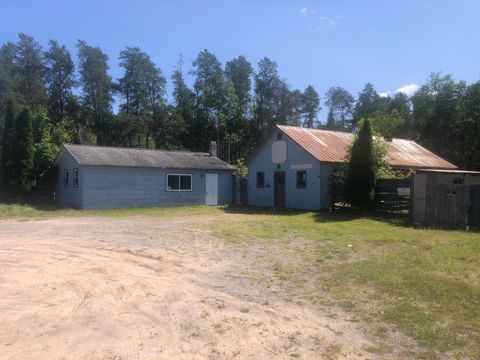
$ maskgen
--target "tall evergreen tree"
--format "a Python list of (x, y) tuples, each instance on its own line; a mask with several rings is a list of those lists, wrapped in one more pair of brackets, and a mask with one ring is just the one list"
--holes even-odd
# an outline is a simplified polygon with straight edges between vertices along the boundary
[(15, 101), (12, 99), (8, 100), (5, 117), (5, 122), (2, 140), (1, 169), (2, 175), (1, 179), (4, 187), (8, 190), (13, 190), (16, 182), (15, 175), (15, 162), (14, 162), (16, 147), (16, 116), (17, 118)]
[(15, 79), (17, 74), (15, 58), (17, 49), (15, 44), (12, 42), (7, 42), (1, 46), (0, 51), (0, 114), (2, 114), (6, 111), (7, 103), (13, 98), (17, 98), (17, 83)]
[(60, 46), (58, 42), (54, 40), (50, 40), (49, 44), (50, 46), (49, 50), (45, 53), (46, 71), (46, 80), (48, 92), (48, 105), (50, 117), (55, 123), (59, 123), (67, 117), (68, 101), (73, 98), (72, 90), (75, 84), (74, 71), (75, 67), (72, 59), (70, 53), (64, 45)]
[(13, 173), (15, 181), (15, 188), (17, 195), (25, 195), (31, 190), (34, 184), (33, 174), (34, 164), (34, 155), (35, 151), (34, 146), (32, 119), (31, 113), (29, 109), (25, 108), (18, 117), (16, 121), (16, 134), (15, 153), (13, 159)]
[(367, 83), (364, 88), (360, 93), (356, 103), (353, 118), (355, 126), (360, 119), (366, 119), (373, 115), (378, 108), (378, 104), (380, 97), (376, 91), (371, 83)]
[(320, 110), (320, 98), (317, 92), (313, 87), (314, 86), (309, 85), (303, 92), (302, 101), (302, 107), (304, 116), (304, 120), (303, 125), (308, 128), (316, 127), (318, 110)]
[(225, 129), (225, 116), (224, 112), (225, 100), (225, 82), (222, 67), (220, 61), (211, 53), (207, 50), (203, 50), (193, 62), (192, 74), (195, 76), (194, 89), (196, 97), (196, 101), (195, 108), (196, 118), (193, 131), (196, 135), (194, 148), (198, 150), (207, 150), (208, 142), (204, 139), (215, 139), (220, 140), (220, 136)]
[(345, 184), (345, 193), (347, 201), (354, 207), (363, 212), (368, 211), (374, 196), (375, 178), (373, 150), (373, 136), (369, 121), (365, 120), (352, 146)]
[(120, 106), (122, 112), (137, 117), (137, 123), (142, 125), (140, 130), (145, 134), (145, 147), (150, 147), (150, 139), (152, 131), (152, 127), (154, 119), (159, 116), (159, 113), (165, 105), (165, 94), (166, 80), (162, 74), (161, 70), (155, 66), (148, 55), (137, 47), (128, 47), (120, 53), (120, 65), (124, 70), (123, 77), (119, 79), (118, 85), (118, 89), (123, 101)]
[(332, 87), (325, 93), (326, 99), (325, 104), (329, 110), (326, 127), (330, 130), (343, 130), (350, 129), (352, 121), (354, 102), (354, 98), (346, 89), (339, 87)]
[(240, 106), (243, 113), (246, 113), (248, 104), (251, 100), (251, 77), (253, 73), (252, 65), (248, 62), (244, 56), (240, 56), (227, 62), (225, 68), (225, 77), (230, 80), (233, 87)]
[(106, 144), (106, 140), (108, 137), (108, 123), (111, 118), (111, 108), (113, 99), (112, 94), (112, 80), (109, 74), (108, 56), (98, 47), (93, 47), (81, 40), (77, 43), (79, 62), (80, 83), (82, 87), (82, 102), (85, 114), (91, 127), (95, 133), (97, 138), (97, 144), (102, 145)]
[(182, 60), (181, 57), (177, 68), (172, 75), (174, 105), (176, 109), (177, 116), (177, 120), (182, 122), (184, 127), (185, 133), (183, 139), (179, 139), (184, 148), (192, 149), (195, 147), (196, 137), (193, 131), (194, 127), (194, 109), (195, 95), (191, 89), (187, 85), (185, 81), (182, 66)]
[(282, 86), (278, 73), (278, 64), (266, 57), (258, 63), (258, 70), (254, 76), (255, 112), (251, 139), (253, 140), (254, 144), (259, 144), (268, 132), (276, 124), (277, 120), (276, 115), (279, 101), (278, 100), (279, 90)]
[(18, 93), (21, 94), (23, 101), (32, 108), (34, 108), (40, 105), (44, 102), (46, 93), (44, 82), (44, 61), (41, 46), (32, 37), (22, 33), (20, 33), (16, 54), (16, 69), (17, 73), (16, 80), (18, 88)]

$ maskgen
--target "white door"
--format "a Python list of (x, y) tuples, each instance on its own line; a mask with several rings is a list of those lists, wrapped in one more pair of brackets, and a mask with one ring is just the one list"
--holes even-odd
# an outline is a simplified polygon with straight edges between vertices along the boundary
[(218, 175), (216, 174), (206, 174), (206, 205), (218, 205)]

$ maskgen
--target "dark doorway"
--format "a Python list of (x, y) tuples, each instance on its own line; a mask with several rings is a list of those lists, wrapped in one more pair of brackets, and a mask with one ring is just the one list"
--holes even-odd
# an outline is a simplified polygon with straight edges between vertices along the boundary
[(285, 207), (285, 172), (283, 171), (276, 171), (274, 174), (274, 201), (275, 207)]

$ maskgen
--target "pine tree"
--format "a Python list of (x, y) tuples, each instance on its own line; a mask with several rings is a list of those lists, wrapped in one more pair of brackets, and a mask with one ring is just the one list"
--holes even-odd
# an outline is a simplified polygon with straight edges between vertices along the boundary
[(9, 99), (6, 110), (5, 121), (2, 143), (2, 155), (1, 160), (2, 178), (2, 183), (6, 190), (12, 190), (15, 184), (14, 169), (14, 160), (16, 137), (15, 121), (16, 117), (16, 106), (13, 99)]
[(317, 115), (320, 109), (320, 98), (317, 92), (313, 87), (314, 86), (309, 85), (303, 92), (302, 101), (302, 105), (304, 116), (304, 127), (311, 128), (316, 127), (317, 119)]
[(354, 207), (363, 212), (368, 211), (371, 205), (373, 199), (375, 183), (375, 177), (373, 151), (373, 136), (369, 121), (365, 120), (360, 130), (357, 137), (354, 142), (351, 149), (351, 155), (348, 167), (347, 178), (345, 184), (345, 193), (347, 201)]
[(15, 188), (17, 195), (24, 195), (30, 191), (34, 184), (33, 178), (34, 160), (34, 152), (35, 154), (33, 134), (32, 117), (29, 109), (24, 109), (16, 121), (16, 139), (13, 172), (15, 180)]

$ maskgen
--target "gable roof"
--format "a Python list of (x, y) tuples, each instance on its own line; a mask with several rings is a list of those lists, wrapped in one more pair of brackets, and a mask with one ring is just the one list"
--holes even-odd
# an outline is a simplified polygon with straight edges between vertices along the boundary
[[(321, 162), (336, 163), (344, 163), (346, 157), (348, 148), (352, 142), (354, 135), (350, 133), (305, 128), (289, 126), (277, 125), (277, 127), (291, 138), (311, 155)], [(417, 169), (416, 168), (456, 169), (456, 166), (443, 159), (411, 140), (394, 139), (389, 144), (388, 159), (388, 163), (393, 167)]]
[(54, 164), (57, 165), (63, 154), (67, 152), (72, 156), (79, 166), (100, 166), (123, 167), (166, 168), (175, 169), (221, 170), (233, 170), (234, 167), (221, 160), (206, 153), (179, 151), (171, 151), (140, 149), (82, 145), (64, 144), (61, 149)]

